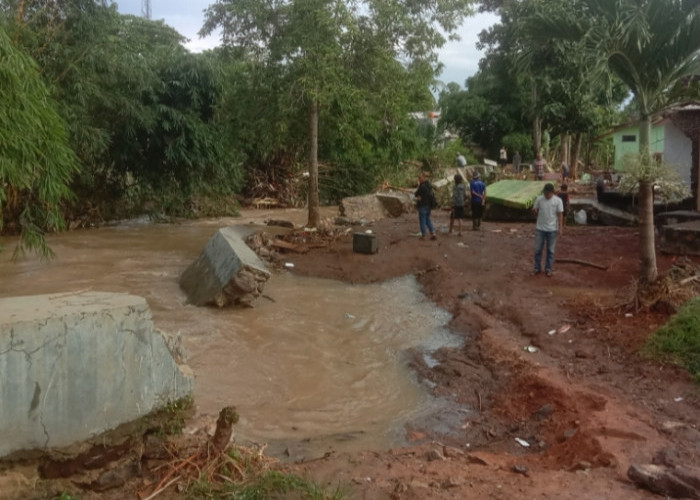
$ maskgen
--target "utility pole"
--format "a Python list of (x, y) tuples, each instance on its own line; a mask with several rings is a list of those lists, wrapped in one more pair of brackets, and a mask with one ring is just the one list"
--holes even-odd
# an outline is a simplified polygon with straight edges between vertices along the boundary
[(151, 1), (149, 0), (142, 0), (142, 12), (141, 10), (142, 17), (146, 18), (146, 19), (150, 20), (152, 15), (151, 5)]

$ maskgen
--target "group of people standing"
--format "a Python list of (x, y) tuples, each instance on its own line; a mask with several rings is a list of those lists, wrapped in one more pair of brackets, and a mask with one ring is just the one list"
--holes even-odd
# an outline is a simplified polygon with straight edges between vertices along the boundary
[[(542, 194), (537, 197), (533, 206), (533, 211), (537, 216), (535, 239), (533, 276), (542, 273), (542, 255), (546, 246), (546, 254), (544, 271), (548, 278), (552, 276), (557, 237), (563, 233), (565, 205), (569, 200), (565, 185), (562, 186), (563, 192), (556, 197), (554, 184), (547, 183), (544, 187)], [(486, 200), (486, 184), (481, 180), (478, 172), (474, 172), (468, 188), (461, 174), (455, 174), (450, 220), (449, 235), (453, 232), (455, 220), (457, 223), (458, 236), (462, 234), (462, 219), (466, 218), (465, 210), (468, 199), (471, 204), (473, 230), (480, 231)], [(419, 217), (420, 239), (424, 240), (429, 232), (431, 241), (436, 239), (435, 228), (431, 219), (431, 210), (437, 207), (437, 202), (427, 173), (420, 173), (419, 178), (419, 185), (415, 193)], [(466, 159), (462, 165), (459, 160), (462, 155), (458, 154), (457, 165), (466, 166)]]
[[(453, 189), (449, 233), (453, 233), (454, 222), (457, 221), (459, 235), (462, 235), (462, 220), (466, 218), (466, 202), (470, 199), (473, 226), (473, 230), (480, 230), (484, 210), (486, 202), (486, 184), (481, 180), (478, 172), (474, 172), (469, 187), (465, 183), (464, 179), (459, 173), (454, 176), (455, 185)], [(436, 239), (435, 229), (431, 219), (431, 212), (437, 205), (433, 190), (428, 179), (428, 174), (424, 172), (419, 175), (419, 185), (414, 194), (417, 201), (417, 206), (419, 215), (420, 239), (424, 240), (429, 232), (431, 240)]]

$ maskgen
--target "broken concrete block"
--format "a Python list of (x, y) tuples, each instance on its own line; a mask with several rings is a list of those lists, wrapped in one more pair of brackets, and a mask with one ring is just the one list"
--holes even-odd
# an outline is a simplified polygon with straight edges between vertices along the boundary
[(385, 192), (381, 192), (376, 194), (377, 199), (380, 201), (386, 213), (392, 217), (398, 217), (405, 213), (410, 213), (414, 207), (414, 198), (412, 194), (398, 191), (389, 191)]
[(685, 255), (700, 255), (700, 220), (695, 220), (676, 224), (666, 225), (661, 228), (660, 233), (660, 248), (662, 252), (670, 254)]
[(221, 229), (210, 239), (200, 257), (185, 270), (179, 281), (180, 286), (187, 295), (188, 303), (198, 306), (213, 304), (222, 307), (229, 304), (252, 307), (254, 301), (262, 294), (265, 285), (271, 274), (256, 254), (245, 242), (251, 231), (249, 229), (235, 226), (230, 226)]
[(341, 216), (347, 218), (353, 225), (363, 221), (368, 222), (381, 220), (387, 216), (382, 203), (375, 194), (370, 194), (361, 196), (349, 197), (342, 199), (339, 207)]
[(676, 498), (687, 498), (700, 500), (700, 469), (696, 468), (683, 467), (669, 468), (658, 465), (648, 464), (642, 465), (634, 464), (629, 467), (627, 474), (632, 481), (640, 487), (661, 495)]
[(87, 439), (144, 416), (190, 394), (193, 387), (193, 378), (188, 366), (177, 364), (163, 334), (154, 328), (149, 307), (144, 298), (126, 294), (95, 292), (49, 295), (0, 299), (0, 423), (0, 458), (16, 451), (68, 446)]

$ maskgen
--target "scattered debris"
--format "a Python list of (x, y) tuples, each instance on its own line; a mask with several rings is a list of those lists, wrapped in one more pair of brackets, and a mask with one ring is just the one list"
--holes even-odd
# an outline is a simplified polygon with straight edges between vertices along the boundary
[(527, 477), (529, 477), (529, 472), (526, 466), (520, 465), (515, 465), (511, 467), (511, 471), (515, 473), (521, 474)]
[(515, 441), (523, 447), (528, 448), (531, 446), (529, 442), (521, 438), (517, 437), (516, 436)]
[(667, 497), (680, 498), (700, 499), (700, 468), (689, 466), (678, 466), (671, 468), (653, 464), (632, 464), (627, 471), (627, 475), (637, 486)]
[(557, 263), (568, 263), (577, 264), (607, 271), (610, 266), (605, 266), (584, 260), (568, 258), (561, 258), (557, 257), (556, 260)]
[(530, 345), (529, 346), (525, 346), (524, 349), (526, 351), (532, 353), (538, 352), (539, 349), (537, 347)]
[(293, 223), (289, 221), (285, 220), (276, 220), (272, 219), (272, 220), (267, 221), (267, 226), (274, 226), (293, 229), (295, 227)]

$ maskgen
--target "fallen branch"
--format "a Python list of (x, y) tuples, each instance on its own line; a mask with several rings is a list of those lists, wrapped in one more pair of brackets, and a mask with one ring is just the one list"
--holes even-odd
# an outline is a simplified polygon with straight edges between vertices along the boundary
[(574, 259), (564, 258), (565, 259), (556, 258), (556, 263), (572, 263), (595, 268), (607, 271), (609, 267), (583, 260), (578, 259)]
[(678, 283), (679, 286), (683, 286), (693, 281), (699, 281), (700, 283), (700, 275), (696, 275), (680, 280)]
[(308, 248), (301, 246), (282, 240), (277, 239), (273, 241), (271, 245), (276, 248), (286, 250), (292, 251), (293, 252), (302, 254), (307, 252)]

